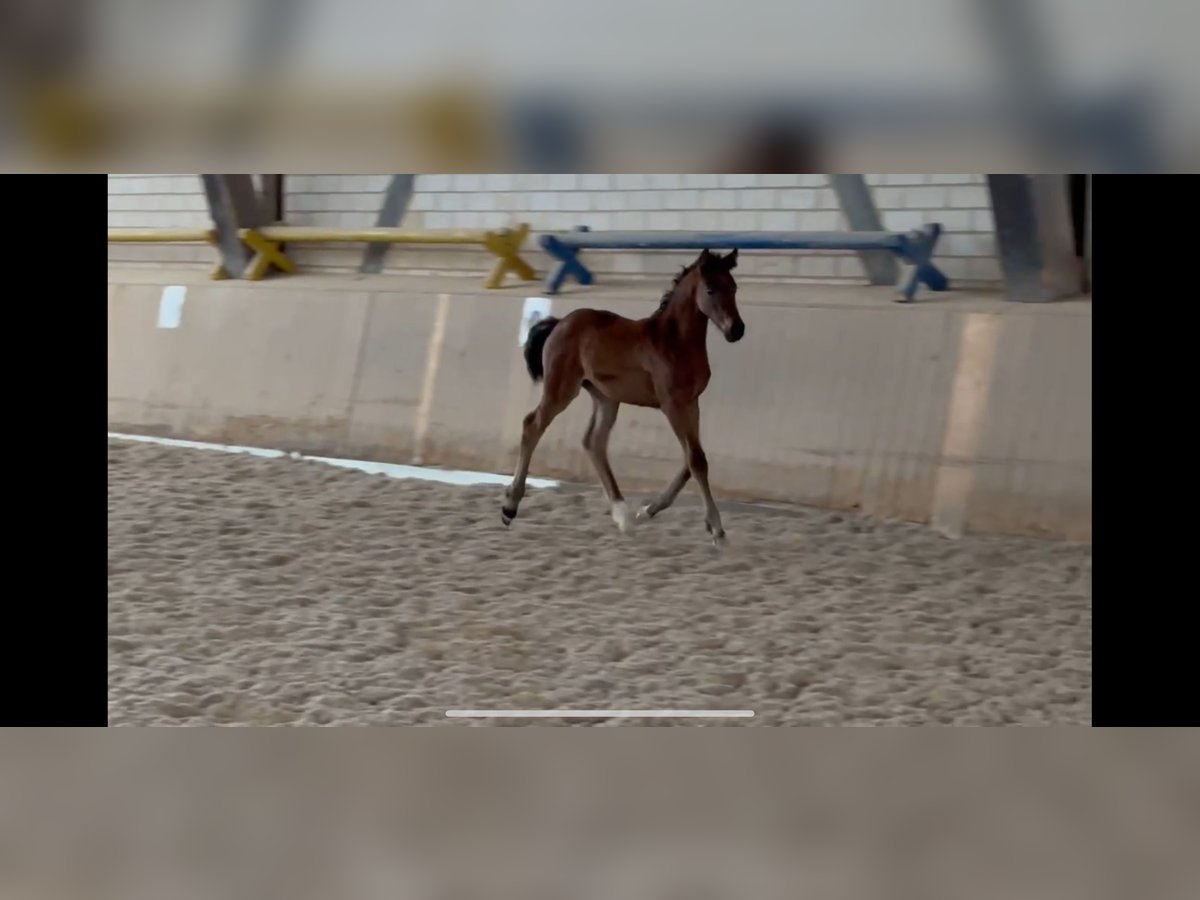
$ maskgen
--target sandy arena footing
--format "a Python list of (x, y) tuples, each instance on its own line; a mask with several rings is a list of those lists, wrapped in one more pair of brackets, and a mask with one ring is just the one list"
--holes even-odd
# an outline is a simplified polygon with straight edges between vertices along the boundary
[[(706, 540), (700, 507), (689, 497), (626, 537), (616, 531), (599, 488), (530, 491), (511, 530), (500, 525), (501, 489), (390, 479), (293, 459), (267, 459), (120, 441), (109, 441), (109, 714), (111, 725), (316, 725), (497, 724), (494, 720), (446, 719), (447, 708), (754, 709), (753, 719), (659, 721), (676, 725), (766, 725), (1089, 724), (1091, 713), (1091, 547), (1083, 545), (997, 537), (942, 538), (921, 525), (874, 523), (854, 514), (721, 505), (731, 546), (718, 555)], [(642, 719), (584, 720), (586, 724), (649, 724)]]

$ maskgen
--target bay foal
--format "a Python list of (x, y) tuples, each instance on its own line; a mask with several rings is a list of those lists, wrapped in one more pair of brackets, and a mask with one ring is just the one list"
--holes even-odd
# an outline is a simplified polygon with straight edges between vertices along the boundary
[[(533, 381), (543, 380), (542, 400), (524, 419), (519, 459), (501, 511), (505, 526), (517, 516), (532, 455), (547, 427), (584, 389), (593, 399), (593, 414), (583, 441), (610, 502), (612, 517), (622, 532), (629, 532), (637, 520), (648, 520), (671, 505), (690, 477), (695, 479), (703, 495), (706, 527), (718, 547), (726, 537), (709, 487), (707, 460), (699, 438), (699, 400), (711, 376), (705, 337), (710, 320), (730, 343), (740, 340), (746, 331), (736, 305), (737, 285), (731, 273), (737, 263), (737, 249), (723, 257), (705, 250), (677, 276), (653, 315), (636, 321), (602, 310), (578, 309), (559, 319), (550, 316), (532, 325), (523, 353)], [(660, 496), (631, 516), (608, 463), (606, 446), (621, 403), (662, 409), (683, 449), (683, 466)]]

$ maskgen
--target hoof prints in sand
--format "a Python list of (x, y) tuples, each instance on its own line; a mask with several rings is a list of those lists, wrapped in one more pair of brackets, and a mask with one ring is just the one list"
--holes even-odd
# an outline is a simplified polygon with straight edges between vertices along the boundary
[[(380, 725), (497, 723), (444, 719), (447, 708), (752, 708), (754, 719), (670, 721), (675, 725), (944, 724), (1087, 724), (1090, 719), (1090, 547), (1007, 538), (944, 539), (919, 526), (886, 524), (811, 509), (784, 516), (734, 508), (723, 516), (732, 546), (717, 555), (709, 544), (698, 507), (679, 505), (624, 538), (613, 526), (601, 492), (530, 492), (510, 530), (499, 522), (502, 489), (392, 480), (308, 462), (109, 442), (109, 710), (111, 724)], [(609, 720), (590, 724), (647, 724), (642, 720)]]

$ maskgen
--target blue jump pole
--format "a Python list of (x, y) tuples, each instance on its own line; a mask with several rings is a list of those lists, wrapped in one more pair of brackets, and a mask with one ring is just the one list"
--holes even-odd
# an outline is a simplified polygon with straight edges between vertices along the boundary
[(935, 223), (906, 234), (886, 232), (591, 232), (584, 228), (561, 234), (545, 234), (540, 237), (541, 247), (560, 264), (547, 277), (546, 290), (549, 294), (557, 293), (569, 276), (584, 286), (593, 284), (594, 276), (578, 257), (582, 249), (645, 250), (805, 250), (890, 251), (913, 268), (901, 290), (904, 302), (911, 302), (921, 282), (937, 292), (948, 289), (948, 279), (932, 262), (933, 251), (941, 231), (941, 226)]

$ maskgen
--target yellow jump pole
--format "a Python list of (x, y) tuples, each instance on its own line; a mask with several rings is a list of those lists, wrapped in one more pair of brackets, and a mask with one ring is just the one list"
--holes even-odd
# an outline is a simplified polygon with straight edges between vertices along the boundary
[[(215, 229), (108, 229), (108, 243), (206, 243), (215, 248), (217, 247), (217, 235)], [(230, 277), (223, 264), (218, 263), (209, 275), (212, 280), (224, 280)]]
[(514, 230), (480, 231), (467, 230), (436, 232), (407, 231), (394, 228), (334, 229), (294, 226), (271, 226), (239, 230), (239, 237), (256, 253), (248, 268), (247, 278), (259, 281), (274, 267), (286, 272), (295, 272), (295, 264), (279, 247), (286, 242), (305, 243), (378, 243), (440, 245), (481, 245), (498, 258), (496, 265), (484, 283), (489, 288), (499, 287), (508, 271), (513, 271), (526, 280), (536, 280), (536, 272), (520, 257), (519, 252), (530, 230), (527, 223)]
[(510, 271), (516, 273), (519, 278), (526, 281), (536, 280), (537, 276), (535, 270), (519, 256), (519, 252), (529, 233), (530, 227), (527, 223), (523, 223), (515, 229), (507, 229), (487, 232), (484, 239), (484, 246), (498, 258), (484, 285), (490, 289), (499, 288)]

